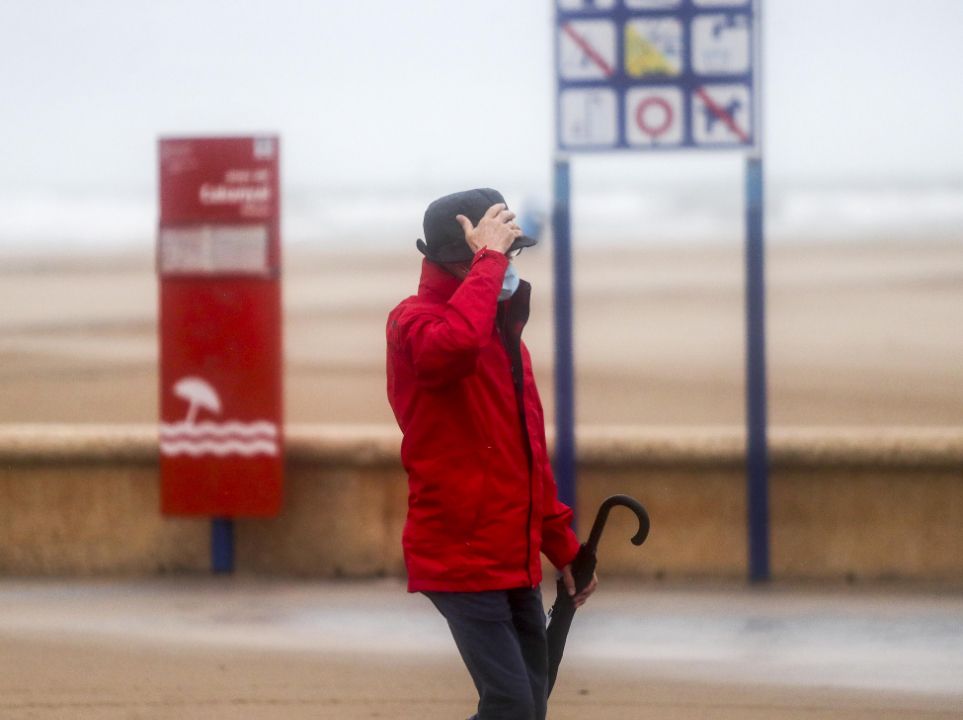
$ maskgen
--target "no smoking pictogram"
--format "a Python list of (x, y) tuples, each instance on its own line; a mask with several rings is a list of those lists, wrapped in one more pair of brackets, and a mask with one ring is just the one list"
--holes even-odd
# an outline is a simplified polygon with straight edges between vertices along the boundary
[(627, 92), (626, 103), (626, 140), (630, 145), (641, 146), (673, 145), (681, 143), (683, 137), (682, 93), (676, 88), (651, 89), (647, 88), (637, 88)]

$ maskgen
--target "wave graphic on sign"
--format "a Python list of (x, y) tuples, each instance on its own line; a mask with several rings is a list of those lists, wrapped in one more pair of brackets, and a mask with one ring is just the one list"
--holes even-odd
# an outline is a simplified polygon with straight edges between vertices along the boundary
[(235, 421), (220, 423), (206, 421), (195, 425), (187, 422), (161, 424), (160, 433), (160, 447), (162, 454), (169, 456), (186, 455), (197, 457), (208, 454), (222, 457), (227, 455), (236, 454), (248, 457), (255, 455), (277, 455), (279, 451), (278, 442), (278, 431), (275, 424), (264, 421), (257, 421), (247, 424)]
[(160, 450), (162, 455), (200, 457), (206, 455), (221, 457), (232, 455), (251, 457), (257, 455), (273, 456), (279, 454), (278, 429), (275, 423), (261, 420), (248, 423), (236, 421), (215, 422), (211, 421), (196, 422), (195, 418), (202, 409), (215, 414), (221, 411), (220, 397), (212, 385), (201, 377), (184, 377), (173, 386), (174, 393), (188, 402), (189, 406), (186, 419), (178, 422), (160, 424)]
[(243, 438), (250, 438), (261, 436), (268, 438), (276, 438), (278, 434), (277, 426), (273, 423), (266, 421), (256, 421), (247, 424), (235, 421), (217, 423), (209, 421), (194, 424), (184, 421), (179, 422), (161, 424), (161, 437), (171, 439), (181, 436), (192, 438), (198, 438), (208, 436), (216, 438), (224, 438), (232, 436)]
[(161, 440), (160, 447), (161, 453), (167, 456), (174, 456), (187, 455), (195, 458), (205, 455), (213, 455), (219, 457), (234, 455), (249, 457), (260, 455), (274, 456), (278, 454), (278, 445), (275, 441), (259, 440), (248, 440), (244, 441), (231, 439), (223, 440), (177, 440), (169, 441)]

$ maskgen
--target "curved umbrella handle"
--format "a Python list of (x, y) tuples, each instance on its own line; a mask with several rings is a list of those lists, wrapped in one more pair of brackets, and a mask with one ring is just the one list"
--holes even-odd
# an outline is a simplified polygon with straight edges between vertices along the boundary
[(619, 505), (627, 507), (635, 513), (639, 522), (639, 528), (637, 532), (631, 539), (632, 544), (639, 546), (644, 542), (648, 535), (650, 527), (650, 522), (648, 514), (643, 505), (635, 499), (626, 495), (613, 495), (605, 500), (600, 507), (593, 525), (589, 539), (585, 545), (594, 553), (596, 550), (609, 513), (612, 507)]

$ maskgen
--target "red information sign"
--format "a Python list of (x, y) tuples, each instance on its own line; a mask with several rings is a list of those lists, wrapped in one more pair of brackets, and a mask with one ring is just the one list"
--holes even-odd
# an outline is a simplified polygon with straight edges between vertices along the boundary
[(274, 136), (240, 138), (162, 139), (159, 145), (160, 177), (160, 220), (156, 260), (160, 282), (160, 439), (162, 511), (167, 514), (264, 517), (277, 515), (281, 502), (283, 455), (282, 420), (278, 140)]

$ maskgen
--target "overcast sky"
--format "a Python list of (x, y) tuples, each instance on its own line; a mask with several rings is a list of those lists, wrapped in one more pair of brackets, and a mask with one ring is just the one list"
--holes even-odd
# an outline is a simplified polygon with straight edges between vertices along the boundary
[[(284, 172), (289, 187), (369, 187), (514, 182), (539, 186), (548, 182), (552, 143), (552, 0), (164, 0), (0, 0), (1, 186), (151, 190), (154, 183), (156, 137), (161, 134), (277, 132), (282, 135)], [(765, 0), (765, 95), (767, 167), (771, 177), (787, 179), (864, 179), (940, 181), (963, 178), (963, 84), (958, 73), (963, 64), (963, 0)], [(592, 173), (714, 173), (732, 160), (631, 155), (584, 161)]]

